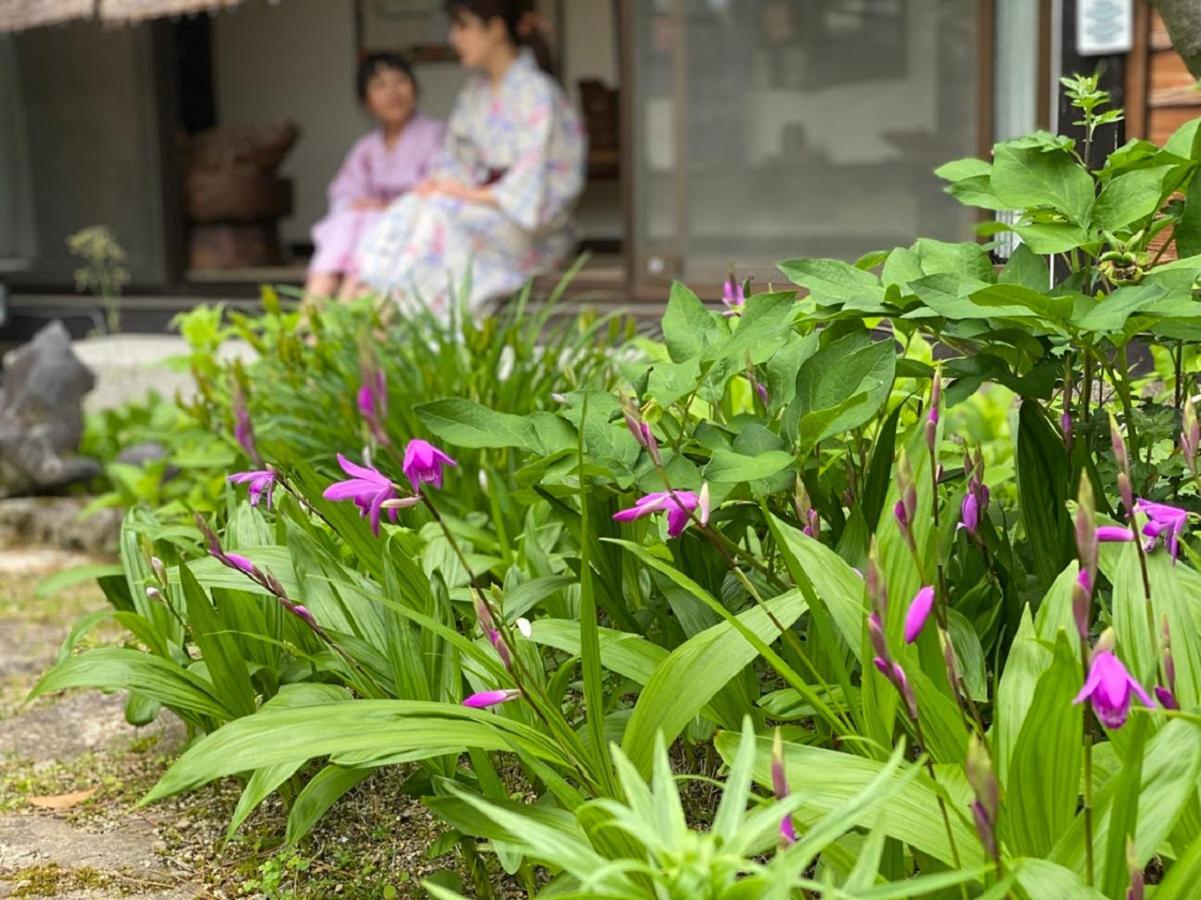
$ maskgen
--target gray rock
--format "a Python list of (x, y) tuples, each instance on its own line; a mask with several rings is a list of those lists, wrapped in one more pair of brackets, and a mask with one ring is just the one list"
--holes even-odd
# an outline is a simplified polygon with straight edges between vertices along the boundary
[(82, 399), (95, 385), (94, 375), (74, 354), (68, 332), (61, 322), (56, 321), (42, 329), (31, 342), (8, 356), (3, 385), (0, 389), (0, 497), (25, 495), (50, 491), (99, 475), (102, 470), (98, 461), (77, 455), (83, 429)]
[[(33, 498), (28, 497), (0, 499), (0, 547), (37, 545), (91, 553), (115, 553), (118, 547), (122, 516), (121, 509), (109, 508), (97, 510), (85, 518), (81, 515), (89, 503), (89, 498), (79, 496)], [(4, 572), (0, 569), (0, 583)]]

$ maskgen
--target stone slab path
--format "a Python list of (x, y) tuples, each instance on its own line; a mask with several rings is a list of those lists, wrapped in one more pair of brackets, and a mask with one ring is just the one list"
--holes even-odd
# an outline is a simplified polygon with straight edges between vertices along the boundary
[(190, 876), (167, 862), (162, 830), (169, 813), (131, 809), (136, 796), (128, 790), (131, 775), (136, 781), (139, 772), (129, 770), (127, 756), (141, 760), (168, 751), (182, 739), (182, 731), (166, 715), (148, 728), (136, 729), (124, 723), (122, 698), (87, 691), (23, 704), (27, 691), (52, 661), (73, 620), (81, 613), (105, 606), (94, 586), (65, 592), (53, 597), (38, 597), (34, 588), (41, 579), (64, 568), (96, 561), (80, 555), (54, 549), (0, 550), (0, 897), (45, 896), (80, 898), (137, 897), (173, 900), (206, 895)]

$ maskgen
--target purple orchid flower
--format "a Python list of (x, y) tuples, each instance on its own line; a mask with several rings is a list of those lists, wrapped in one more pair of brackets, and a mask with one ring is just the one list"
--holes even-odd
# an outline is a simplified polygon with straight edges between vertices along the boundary
[(258, 506), (260, 499), (265, 498), (267, 510), (272, 508), (272, 496), (275, 485), (275, 471), (269, 470), (258, 470), (235, 473), (227, 477), (228, 482), (235, 485), (248, 484), (248, 495), (251, 506)]
[(361, 517), (370, 517), (371, 528), (374, 535), (379, 536), (381, 516), (385, 509), (391, 522), (397, 521), (398, 511), (395, 507), (384, 507), (385, 502), (397, 497), (395, 485), (377, 470), (355, 464), (339, 453), (336, 458), (344, 472), (353, 477), (333, 484), (324, 491), (323, 497), (330, 501), (352, 500), (359, 509)]
[(1102, 650), (1094, 654), (1087, 680), (1072, 702), (1077, 704), (1089, 700), (1098, 719), (1106, 728), (1113, 730), (1123, 726), (1127, 718), (1131, 703), (1131, 694), (1136, 695), (1148, 708), (1154, 705), (1151, 698), (1111, 650)]
[(357, 403), (358, 409), (377, 443), (384, 445), (388, 444), (389, 440), (383, 424), (387, 414), (387, 383), (385, 373), (376, 367), (364, 373), (362, 384), (357, 394)]
[(1153, 688), (1153, 692), (1161, 707), (1167, 710), (1179, 710), (1180, 706), (1172, 691), (1165, 687), (1157, 685)]
[[(783, 759), (783, 745), (781, 735), (778, 728), (774, 734), (771, 760), (771, 773), (774, 797), (778, 800), (785, 800), (790, 794)], [(785, 847), (796, 843), (797, 837), (791, 815), (782, 816), (779, 827), (780, 840)]]
[(255, 574), (256, 569), (254, 563), (248, 558), (237, 553), (223, 552), (220, 554), (212, 554), (224, 564), (230, 567), (249, 575)]
[(1095, 531), (1095, 539), (1099, 542), (1103, 543), (1110, 542), (1128, 542), (1134, 539), (1133, 533), (1129, 527), (1121, 526), (1098, 526)]
[(935, 592), (933, 586), (924, 586), (917, 593), (911, 602), (905, 618), (904, 629), (904, 639), (906, 643), (913, 643), (921, 632), (931, 612), (935, 598)]
[(745, 308), (746, 297), (744, 285), (737, 281), (732, 270), (723, 284), (723, 290), (722, 301), (726, 308), (724, 315), (728, 317), (741, 315)]
[(1157, 541), (1162, 537), (1173, 560), (1177, 560), (1179, 553), (1179, 537), (1188, 523), (1188, 511), (1170, 505), (1148, 501), (1140, 498), (1135, 502), (1134, 510), (1145, 514), (1149, 518), (1142, 530), (1143, 535), (1149, 539), (1146, 545), (1147, 550), (1152, 549)]
[(648, 494), (637, 500), (634, 507), (619, 511), (612, 516), (613, 520), (621, 522), (629, 522), (652, 514), (667, 511), (668, 537), (677, 539), (683, 532), (690, 521), (690, 513), (699, 507), (700, 499), (695, 493), (688, 491), (679, 491), (669, 492), (665, 491)]
[(262, 460), (257, 448), (253, 427), (245, 397), (240, 386), (235, 379), (232, 395), (232, 402), (235, 419), (234, 438), (250, 459), (261, 465)]
[(414, 491), (419, 491), (421, 483), (429, 483), (441, 490), (443, 483), (443, 470), (445, 466), (457, 467), (457, 463), (448, 455), (433, 445), (421, 439), (415, 439), (410, 441), (406, 447), (402, 468), (405, 475), (413, 486)]
[(521, 696), (521, 691), (514, 689), (501, 689), (497, 690), (478, 692), (471, 695), (462, 701), (463, 706), (476, 709), (484, 709), (508, 702)]

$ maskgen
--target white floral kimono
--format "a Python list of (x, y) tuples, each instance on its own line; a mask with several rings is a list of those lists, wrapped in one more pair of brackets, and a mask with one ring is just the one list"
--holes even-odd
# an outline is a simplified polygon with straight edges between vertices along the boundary
[(580, 121), (557, 82), (540, 70), (529, 51), (520, 54), (495, 91), (486, 76), (474, 75), (461, 92), (447, 127), (446, 144), (431, 177), (454, 179), (469, 185), (491, 185), (498, 205), (494, 207), (440, 195), (425, 197), (408, 194), (392, 204), (359, 246), (358, 272), (366, 286), (393, 296), (407, 310), (422, 305), (445, 322), (469, 276), (471, 313), (518, 291), (529, 278), (553, 268), (571, 252), (574, 244), (571, 211), (584, 183), (586, 147)]

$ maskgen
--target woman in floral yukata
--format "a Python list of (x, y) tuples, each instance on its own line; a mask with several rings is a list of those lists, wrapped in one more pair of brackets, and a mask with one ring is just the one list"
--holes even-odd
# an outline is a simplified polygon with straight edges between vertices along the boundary
[(431, 177), (391, 206), (362, 244), (357, 268), (364, 287), (390, 295), (410, 314), (423, 308), (445, 323), (465, 286), (469, 283), (468, 313), (477, 313), (490, 302), (516, 292), (530, 277), (553, 268), (573, 250), (571, 210), (584, 182), (585, 140), (580, 122), (559, 85), (547, 72), (549, 60), (531, 4), (520, 0), (451, 0), (446, 8), (453, 21), (449, 38), (464, 65), (475, 72), (458, 98), (447, 129), (446, 145)]
[(427, 178), (444, 142), (444, 125), (417, 112), (418, 87), (409, 63), (398, 54), (379, 53), (366, 56), (356, 73), (359, 99), (380, 126), (360, 139), (349, 152), (329, 189), (330, 213), (313, 228), (315, 252), (310, 264), (306, 288), (308, 296), (322, 299), (339, 293), (348, 298), (354, 290), (355, 259), (361, 238), (375, 225), (388, 205)]

